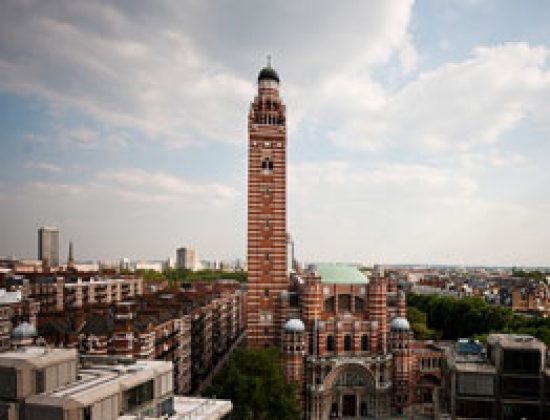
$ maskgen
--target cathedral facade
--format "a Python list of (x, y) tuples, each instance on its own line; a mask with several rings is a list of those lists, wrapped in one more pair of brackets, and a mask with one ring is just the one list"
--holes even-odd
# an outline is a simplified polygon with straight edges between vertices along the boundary
[(297, 384), (299, 398), (306, 419), (353, 418), (384, 418), (406, 416), (414, 412), (430, 417), (437, 414), (437, 391), (441, 384), (440, 370), (443, 351), (433, 343), (416, 342), (406, 316), (405, 294), (398, 289), (396, 280), (379, 270), (366, 274), (351, 265), (320, 264), (302, 272), (293, 270), (287, 256), (286, 209), (286, 111), (279, 93), (280, 78), (269, 63), (258, 75), (258, 92), (250, 108), (248, 123), (249, 134), (248, 185), (248, 345), (253, 348), (275, 346), (281, 348), (281, 362), (286, 379)]

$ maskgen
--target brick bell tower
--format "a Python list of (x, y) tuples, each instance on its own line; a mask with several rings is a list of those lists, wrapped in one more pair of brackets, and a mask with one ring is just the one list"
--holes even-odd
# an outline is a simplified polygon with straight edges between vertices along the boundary
[(279, 95), (279, 76), (272, 67), (268, 56), (268, 64), (258, 74), (258, 92), (250, 106), (248, 121), (248, 246), (247, 254), (248, 280), (247, 315), (248, 319), (247, 334), (249, 347), (257, 348), (272, 345), (279, 345), (282, 325), (286, 321), (281, 310), (281, 293), (288, 290), (286, 232), (286, 126), (285, 107)]

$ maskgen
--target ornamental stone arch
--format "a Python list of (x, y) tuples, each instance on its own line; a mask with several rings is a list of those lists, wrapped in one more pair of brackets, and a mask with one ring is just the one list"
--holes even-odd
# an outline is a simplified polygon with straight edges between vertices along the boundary
[(322, 414), (321, 418), (324, 419), (348, 417), (355, 418), (362, 418), (367, 417), (372, 410), (373, 406), (373, 400), (376, 394), (376, 388), (375, 377), (373, 373), (366, 365), (356, 362), (346, 362), (336, 366), (325, 378), (323, 382), (323, 398), (321, 410)]
[(365, 384), (363, 386), (371, 386), (374, 390), (375, 384), (375, 379), (373, 374), (367, 366), (357, 362), (348, 362), (337, 365), (325, 378), (323, 382), (323, 387), (325, 390), (330, 389), (341, 380), (346, 380), (346, 378), (342, 378), (342, 376), (351, 375), (346, 377), (353, 381), (353, 376), (357, 376), (356, 380), (364, 380)]

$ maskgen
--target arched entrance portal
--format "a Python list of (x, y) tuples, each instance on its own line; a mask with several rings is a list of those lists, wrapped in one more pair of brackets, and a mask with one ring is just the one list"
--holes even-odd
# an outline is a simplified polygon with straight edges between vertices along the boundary
[(358, 419), (367, 418), (374, 404), (375, 388), (374, 378), (372, 372), (366, 367), (357, 363), (349, 363), (335, 368), (325, 379), (323, 384), (324, 394), (323, 402), (322, 419)]

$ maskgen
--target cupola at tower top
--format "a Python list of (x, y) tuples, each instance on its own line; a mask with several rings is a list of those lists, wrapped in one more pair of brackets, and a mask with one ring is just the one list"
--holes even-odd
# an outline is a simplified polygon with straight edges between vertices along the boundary
[(279, 74), (275, 71), (271, 65), (271, 58), (269, 55), (267, 58), (267, 62), (266, 66), (261, 69), (258, 75), (258, 84), (260, 88), (276, 88), (280, 81)]

